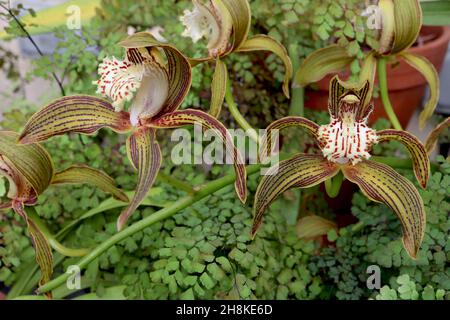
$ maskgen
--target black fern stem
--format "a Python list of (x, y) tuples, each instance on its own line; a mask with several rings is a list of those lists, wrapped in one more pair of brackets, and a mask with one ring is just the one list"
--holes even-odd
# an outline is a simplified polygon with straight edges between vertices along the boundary
[[(23, 32), (33, 45), (40, 56), (43, 57), (44, 55), (40, 48), (26, 29), (25, 27), (16, 16), (12, 11), (12, 10), (4, 5), (4, 4), (0, 3), (0, 7), (1, 7), (8, 12), (8, 13), (14, 20), (18, 25)], [(58, 76), (57, 76), (55, 72), (52, 71), (51, 73), (58, 85), (62, 96), (65, 96), (65, 91), (62, 83)]]

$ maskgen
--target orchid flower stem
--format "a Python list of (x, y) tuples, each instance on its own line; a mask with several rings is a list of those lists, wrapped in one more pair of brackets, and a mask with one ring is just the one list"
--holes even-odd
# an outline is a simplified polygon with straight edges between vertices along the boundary
[(39, 229), (42, 232), (52, 248), (56, 251), (65, 256), (70, 257), (79, 257), (84, 256), (89, 253), (90, 249), (72, 249), (66, 247), (56, 240), (54, 236), (50, 232), (45, 225), (41, 220), (36, 211), (34, 207), (26, 207), (25, 210), (27, 214), (28, 219), (30, 219)]
[[(180, 211), (188, 207), (210, 195), (232, 184), (235, 180), (235, 175), (233, 174), (209, 183), (203, 187), (194, 194), (182, 198), (170, 205), (147, 217), (117, 233), (99, 245), (88, 254), (78, 261), (77, 265), (82, 269), (86, 268), (90, 263), (113, 246), (123, 240), (131, 236), (156, 223), (171, 217)], [(70, 274), (64, 273), (53, 280), (40, 287), (38, 292), (43, 293), (51, 291), (63, 284), (69, 278)], [(255, 165), (247, 167), (247, 173), (249, 176), (260, 172), (262, 165)]]
[(158, 180), (162, 182), (166, 183), (176, 188), (177, 189), (184, 191), (189, 194), (191, 194), (195, 193), (195, 189), (190, 185), (169, 175), (164, 173), (165, 172), (160, 171), (158, 174)]
[(403, 130), (401, 125), (394, 111), (391, 103), (389, 97), (389, 93), (387, 79), (387, 63), (385, 58), (378, 58), (378, 74), (380, 90), (381, 99), (386, 113), (391, 123), (396, 130)]
[(228, 105), (229, 110), (233, 117), (242, 129), (244, 129), (249, 136), (253, 141), (259, 145), (259, 137), (257, 132), (246, 120), (242, 115), (239, 110), (234, 100), (232, 93), (231, 82), (228, 76), (225, 95), (225, 99)]
[[(291, 116), (304, 116), (304, 107), (305, 93), (304, 88), (299, 86), (300, 87), (291, 87), (291, 100), (289, 114)], [(294, 76), (291, 83), (294, 83), (295, 77), (300, 66), (300, 62), (298, 50), (298, 45), (292, 43), (289, 47), (289, 55), (291, 59), (293, 67), (294, 72)]]
[(336, 176), (332, 178), (325, 181), (325, 187), (327, 194), (330, 198), (335, 198), (339, 195), (342, 184), (344, 180), (344, 177), (341, 171)]

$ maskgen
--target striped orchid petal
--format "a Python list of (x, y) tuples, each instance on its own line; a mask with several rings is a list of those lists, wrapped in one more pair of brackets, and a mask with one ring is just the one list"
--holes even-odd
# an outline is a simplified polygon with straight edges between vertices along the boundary
[(91, 134), (104, 127), (108, 127), (115, 131), (120, 133), (129, 131), (131, 127), (128, 113), (124, 112), (115, 112), (114, 107), (108, 102), (102, 99), (91, 96), (69, 96), (57, 100), (48, 105), (33, 115), (27, 123), (20, 137), (20, 143), (27, 144), (46, 140), (54, 136), (61, 135), (68, 133), (74, 133)]
[[(50, 281), (53, 273), (53, 256), (51, 248), (48, 240), (42, 231), (32, 220), (28, 218), (27, 214), (25, 211), (23, 203), (19, 202), (13, 201), (13, 210), (24, 219), (27, 225), (29, 234), (30, 234), (35, 252), (36, 261), (40, 267), (41, 273), (41, 278), (39, 283), (41, 286)], [(51, 293), (46, 295), (51, 299)]]
[(51, 183), (52, 185), (69, 184), (88, 184), (97, 187), (101, 190), (105, 192), (110, 193), (114, 198), (123, 202), (129, 202), (128, 198), (124, 192), (116, 187), (116, 184), (113, 178), (112, 178), (102, 171), (83, 165), (79, 165), (75, 166), (72, 166), (65, 170), (56, 173), (53, 178)]
[(132, 63), (139, 64), (146, 60), (153, 59), (160, 64), (165, 60), (158, 57), (158, 48), (162, 49), (165, 54), (167, 62), (164, 69), (167, 71), (168, 91), (165, 102), (158, 113), (152, 116), (157, 117), (170, 112), (177, 110), (180, 106), (188, 93), (192, 82), (192, 74), (190, 62), (180, 51), (173, 46), (166, 43), (162, 43), (155, 40), (151, 34), (147, 32), (139, 32), (129, 37), (119, 44), (126, 49), (128, 58)]
[(328, 74), (339, 72), (343, 70), (351, 64), (354, 58), (349, 56), (346, 49), (338, 45), (332, 45), (327, 47), (317, 50), (312, 53), (305, 59), (295, 75), (295, 80), (293, 85), (304, 87), (310, 84), (318, 81), (325, 77)]
[(251, 24), (251, 9), (248, 0), (223, 0), (223, 2), (228, 9), (229, 12), (233, 21), (233, 50), (238, 50), (241, 46), (246, 40), (248, 36)]
[(128, 138), (127, 143), (127, 148), (128, 154), (133, 165), (138, 171), (138, 180), (135, 194), (130, 204), (120, 215), (117, 222), (117, 228), (119, 231), (123, 229), (127, 221), (145, 198), (153, 184), (159, 171), (161, 163), (161, 152), (156, 137), (155, 130), (151, 128), (141, 128)]
[(426, 141), (426, 143), (425, 147), (428, 153), (432, 152), (436, 146), (436, 144), (440, 134), (441, 134), (447, 129), (450, 127), (450, 117), (448, 117), (433, 130), (429, 135)]
[(292, 188), (308, 188), (319, 184), (335, 176), (339, 171), (339, 166), (328, 161), (321, 156), (315, 155), (299, 154), (288, 160), (280, 162), (279, 164), (270, 168), (259, 184), (255, 197), (254, 208), (254, 217), (252, 231), (251, 231), (253, 238), (262, 222), (263, 216), (265, 211), (276, 198), (284, 192)]
[(286, 49), (282, 44), (273, 38), (269, 36), (265, 35), (258, 35), (248, 39), (244, 42), (242, 44), (237, 51), (238, 52), (265, 51), (269, 51), (275, 54), (283, 61), (285, 68), (285, 75), (283, 87), (283, 92), (288, 99), (290, 97), (289, 88), (289, 83), (292, 77), (293, 73), (292, 64)]
[(393, 210), (401, 221), (403, 232), (403, 243), (405, 248), (410, 256), (415, 259), (420, 248), (424, 235), (426, 222), (424, 205), (421, 196), (411, 182), (386, 165), (369, 161), (364, 161), (354, 166), (346, 166), (342, 169), (344, 174), (347, 179), (357, 184), (366, 196), (373, 201), (383, 203)]
[(266, 128), (265, 133), (261, 141), (260, 150), (260, 160), (263, 161), (269, 156), (274, 153), (276, 145), (273, 143), (272, 138), (273, 133), (275, 130), (279, 131), (289, 127), (296, 126), (304, 128), (310, 135), (317, 139), (318, 135), (319, 125), (307, 119), (302, 117), (298, 117), (290, 116), (278, 120), (272, 123)]
[(156, 128), (175, 128), (187, 125), (200, 124), (206, 129), (212, 129), (224, 143), (226, 147), (226, 152), (232, 157), (236, 175), (235, 189), (240, 200), (245, 203), (247, 198), (246, 175), (245, 163), (239, 152), (235, 147), (231, 135), (221, 122), (204, 112), (199, 110), (188, 109), (186, 110), (178, 111), (164, 115), (163, 116), (148, 123), (148, 126)]
[(215, 118), (218, 118), (221, 112), (222, 107), (224, 102), (228, 76), (228, 72), (227, 67), (225, 63), (219, 59), (217, 59), (216, 64), (215, 70), (212, 81), (211, 88), (211, 94), (212, 92), (211, 101), (211, 105), (209, 113)]
[(424, 109), (421, 113), (419, 117), (419, 126), (422, 130), (425, 128), (426, 122), (433, 114), (435, 110), (439, 100), (440, 92), (440, 84), (439, 75), (433, 64), (426, 58), (421, 56), (406, 52), (401, 54), (401, 56), (407, 63), (418, 71), (424, 76), (427, 81), (429, 85), (430, 91), (430, 96), (424, 107)]
[(193, 0), (194, 7), (192, 11), (186, 10), (180, 20), (185, 27), (185, 31), (183, 32), (182, 36), (191, 38), (194, 43), (198, 42), (201, 38), (205, 38), (208, 42), (207, 46), (209, 52), (209, 56), (215, 58), (221, 56), (230, 49), (230, 40), (233, 27), (233, 21), (229, 11), (222, 0), (211, 0), (205, 4), (204, 4), (197, 0)]
[(52, 159), (45, 149), (38, 144), (22, 145), (17, 143), (19, 135), (13, 132), (1, 131), (0, 134), (0, 155), (5, 163), (15, 172), (14, 175), (18, 175), (32, 187), (37, 195), (41, 194), (49, 185), (52, 179), (54, 171)]
[(429, 179), (430, 171), (430, 163), (429, 158), (427, 152), (425, 148), (419, 140), (413, 135), (405, 131), (391, 130), (390, 129), (377, 132), (378, 140), (380, 142), (395, 140), (401, 142), (407, 149), (413, 161), (413, 166), (416, 177), (418, 181), (422, 188), (426, 188)]

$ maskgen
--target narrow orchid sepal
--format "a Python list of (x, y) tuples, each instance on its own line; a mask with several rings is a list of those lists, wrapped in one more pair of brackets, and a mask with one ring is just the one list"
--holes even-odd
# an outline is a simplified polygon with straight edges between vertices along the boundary
[(403, 230), (403, 243), (406, 250), (413, 259), (416, 259), (419, 250), (424, 236), (426, 222), (424, 205), (421, 197), (417, 190), (411, 182), (395, 171), (390, 167), (386, 165), (369, 161), (363, 161), (354, 166), (346, 166), (341, 169), (348, 180), (358, 185), (366, 196), (373, 201), (385, 204), (395, 212), (401, 222)]
[(138, 180), (135, 194), (128, 207), (120, 215), (117, 222), (117, 228), (119, 232), (124, 228), (129, 218), (139, 206), (146, 197), (156, 178), (160, 168), (162, 157), (160, 148), (156, 138), (155, 130), (151, 128), (141, 128), (130, 136), (127, 141), (127, 148), (130, 160), (138, 171)]
[(272, 136), (274, 132), (282, 130), (289, 127), (295, 126), (303, 128), (313, 137), (317, 139), (318, 135), (319, 125), (318, 125), (312, 121), (302, 117), (289, 116), (278, 120), (270, 124), (266, 129), (260, 145), (260, 160), (265, 161), (268, 157), (274, 153), (276, 145), (272, 142)]
[(269, 36), (265, 35), (257, 35), (247, 39), (239, 48), (237, 52), (267, 51), (269, 51), (277, 55), (282, 61), (284, 65), (285, 69), (285, 73), (283, 87), (283, 91), (286, 97), (290, 99), (289, 84), (293, 74), (293, 69), (291, 60), (286, 49), (280, 42)]
[(380, 142), (389, 141), (393, 140), (401, 142), (407, 149), (410, 155), (413, 162), (413, 167), (415, 175), (421, 187), (425, 189), (427, 185), (429, 179), (430, 173), (430, 161), (426, 150), (422, 143), (413, 135), (405, 131), (403, 131), (388, 129), (388, 130), (377, 131), (378, 141)]
[(116, 187), (116, 184), (113, 178), (112, 178), (104, 172), (84, 165), (76, 165), (68, 168), (62, 171), (57, 172), (54, 176), (51, 183), (52, 185), (71, 184), (88, 184), (97, 187), (101, 190), (105, 192), (110, 193), (114, 198), (123, 202), (129, 202), (128, 198), (124, 192)]
[(148, 123), (147, 125), (154, 128), (175, 128), (187, 125), (190, 125), (198, 123), (205, 129), (212, 129), (223, 142), (226, 147), (226, 151), (231, 157), (235, 169), (236, 175), (235, 190), (241, 202), (245, 203), (247, 198), (246, 173), (245, 163), (240, 153), (233, 144), (233, 140), (230, 134), (223, 124), (208, 114), (199, 110), (187, 109), (167, 114)]
[(27, 144), (44, 141), (52, 137), (69, 133), (93, 134), (101, 128), (108, 127), (117, 132), (122, 133), (127, 132), (131, 129), (131, 125), (129, 121), (129, 114), (125, 112), (116, 112), (113, 106), (108, 101), (92, 96), (69, 96), (57, 100), (51, 103), (33, 115), (27, 123), (19, 138), (20, 143)]
[(426, 141), (425, 147), (428, 153), (431, 153), (435, 148), (439, 137), (444, 131), (450, 127), (450, 117), (448, 117), (442, 122), (434, 129), (432, 131), (429, 135)]

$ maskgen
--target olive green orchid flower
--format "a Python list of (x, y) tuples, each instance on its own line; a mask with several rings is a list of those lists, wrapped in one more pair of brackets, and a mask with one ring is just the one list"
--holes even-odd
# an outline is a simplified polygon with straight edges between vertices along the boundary
[(248, 37), (251, 24), (251, 11), (248, 0), (208, 0), (205, 4), (198, 0), (193, 0), (194, 10), (186, 10), (180, 19), (185, 27), (183, 36), (191, 38), (194, 43), (203, 38), (207, 39), (208, 56), (204, 58), (194, 59), (190, 59), (192, 66), (205, 62), (212, 61), (216, 61), (216, 67), (212, 82), (212, 96), (211, 101), (210, 114), (217, 118), (219, 116), (225, 97), (225, 92), (227, 87), (228, 75), (227, 67), (221, 60), (233, 52), (269, 51), (280, 57), (284, 64), (286, 69), (283, 89), (284, 94), (289, 98), (289, 82), (293, 74), (291, 61), (284, 46), (276, 40), (266, 35), (259, 35)]
[(73, 184), (91, 184), (106, 192), (110, 193), (117, 199), (123, 202), (129, 201), (127, 196), (115, 186), (114, 180), (101, 171), (84, 166), (73, 166), (61, 172), (55, 172), (52, 159), (45, 149), (37, 144), (21, 145), (17, 143), (19, 135), (13, 132), (5, 131), (0, 131), (0, 175), (9, 180), (8, 202), (0, 203), (0, 210), (13, 209), (19, 216), (25, 220), (36, 254), (36, 260), (42, 272), (40, 283), (42, 285), (50, 280), (53, 269), (52, 247), (59, 252), (67, 256), (78, 256), (86, 254), (86, 250), (64, 248), (48, 231), (35, 213), (27, 211), (26, 207), (36, 205), (38, 198), (50, 185)]
[[(233, 144), (233, 139), (224, 125), (207, 113), (195, 109), (178, 110), (190, 88), (192, 79), (191, 67), (187, 58), (173, 46), (158, 42), (146, 31), (131, 36), (119, 44), (125, 49), (125, 58), (121, 60), (114, 58), (106, 58), (99, 66), (100, 79), (94, 82), (98, 89), (98, 93), (110, 99), (112, 102), (93, 96), (74, 96), (61, 98), (48, 105), (31, 117), (20, 137), (20, 142), (26, 144), (45, 140), (54, 136), (73, 132), (84, 134), (91, 134), (104, 127), (108, 127), (119, 133), (131, 133), (126, 143), (129, 160), (138, 172), (138, 180), (135, 195), (130, 204), (121, 214), (117, 223), (118, 230), (122, 230), (128, 219), (140, 205), (154, 182), (159, 171), (161, 163), (161, 152), (156, 137), (156, 130), (164, 128), (176, 128), (197, 123), (208, 129), (212, 129), (224, 143), (233, 160), (237, 177), (235, 185), (237, 194), (244, 204), (247, 196), (245, 162)], [(129, 112), (122, 110), (128, 101), (130, 103)]]
[[(389, 101), (387, 84), (386, 67), (387, 62), (394, 62), (396, 58), (400, 58), (421, 73), (429, 83), (430, 91), (430, 96), (420, 116), (419, 121), (420, 129), (424, 128), (426, 122), (434, 112), (439, 99), (439, 76), (433, 64), (424, 57), (407, 51), (415, 42), (419, 35), (422, 25), (422, 12), (419, 0), (404, 0), (400, 1), (388, 0), (379, 0), (378, 5), (382, 20), (382, 27), (379, 32), (378, 39), (378, 46), (365, 55), (364, 63), (370, 71), (360, 76), (361, 83), (367, 80), (373, 81), (378, 69), (379, 82), (382, 101), (390, 120), (396, 129), (402, 129)], [(294, 86), (304, 86), (322, 79), (325, 75), (342, 71), (353, 62), (354, 58), (349, 56), (346, 49), (338, 45), (332, 45), (313, 52), (306, 58), (296, 74)]]
[(261, 158), (264, 159), (272, 153), (274, 148), (271, 139), (271, 130), (279, 130), (292, 126), (304, 127), (316, 140), (322, 154), (299, 154), (270, 168), (261, 181), (256, 193), (254, 205), (254, 220), (252, 232), (253, 237), (261, 224), (264, 212), (279, 195), (291, 188), (309, 188), (331, 179), (341, 171), (345, 178), (358, 185), (366, 196), (373, 201), (384, 203), (394, 211), (401, 221), (403, 229), (403, 244), (409, 255), (415, 258), (420, 247), (424, 234), (426, 220), (423, 202), (418, 192), (412, 183), (387, 165), (375, 162), (369, 160), (372, 146), (383, 141), (396, 140), (404, 144), (412, 157), (416, 177), (422, 188), (426, 187), (430, 172), (430, 165), (426, 150), (416, 137), (404, 131), (391, 130), (375, 131), (367, 126), (367, 120), (373, 109), (371, 103), (363, 104), (370, 90), (370, 85), (367, 81), (363, 87), (350, 87), (336, 77), (331, 81), (330, 88), (329, 109), (331, 120), (328, 125), (320, 126), (305, 118), (299, 117), (287, 117), (274, 122), (268, 128), (262, 143)]

